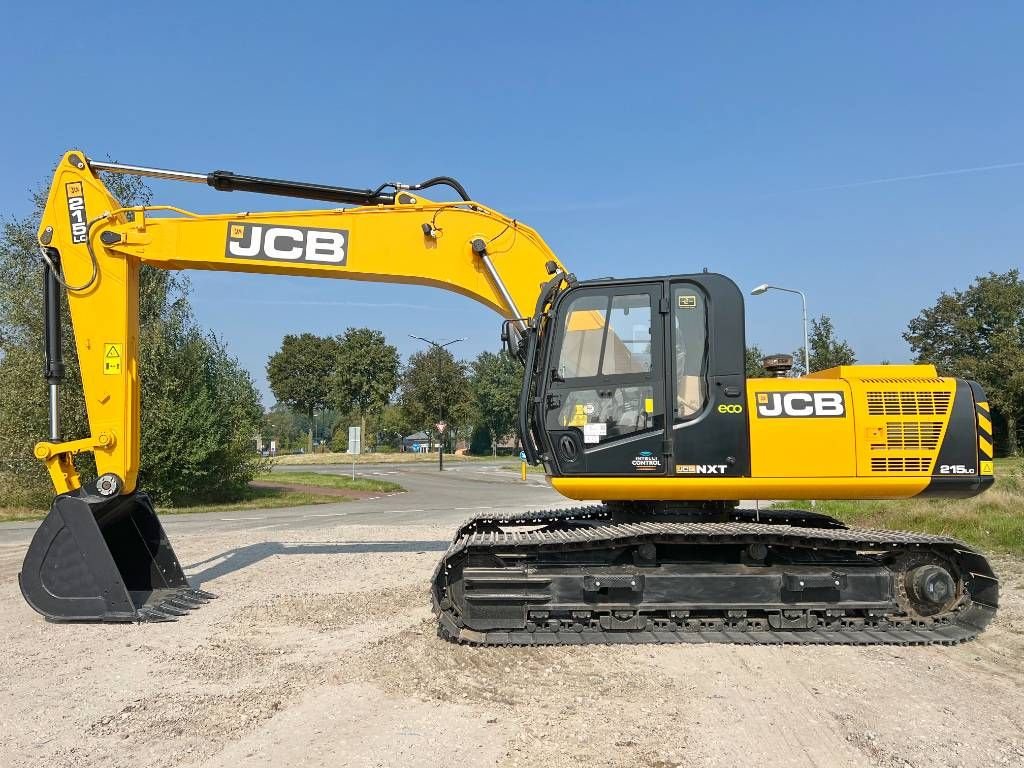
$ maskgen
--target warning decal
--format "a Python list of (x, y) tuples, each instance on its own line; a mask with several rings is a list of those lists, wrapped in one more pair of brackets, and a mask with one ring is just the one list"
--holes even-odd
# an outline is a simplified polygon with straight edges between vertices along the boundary
[(103, 374), (110, 375), (120, 374), (122, 370), (122, 345), (118, 343), (104, 343)]

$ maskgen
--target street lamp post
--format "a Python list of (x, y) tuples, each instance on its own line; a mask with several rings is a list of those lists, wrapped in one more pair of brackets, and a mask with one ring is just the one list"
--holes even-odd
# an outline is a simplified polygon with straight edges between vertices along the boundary
[[(438, 433), (439, 443), (439, 471), (443, 471), (443, 433), (440, 426), (444, 422), (443, 413), (443, 407), (439, 407)], [(460, 338), (451, 340), (442, 344), (432, 340), (410, 334), (410, 338), (424, 342), (440, 350), (452, 344), (467, 340), (464, 338)], [(437, 373), (435, 376), (435, 381), (440, 388), (440, 376), (442, 368), (442, 361), (439, 354), (438, 360)]]
[(765, 284), (761, 284), (750, 291), (751, 295), (760, 295), (770, 290), (776, 290), (796, 294), (800, 296), (802, 303), (802, 313), (804, 348), (804, 374), (810, 373), (810, 355), (808, 331), (808, 321), (806, 295), (800, 290)]

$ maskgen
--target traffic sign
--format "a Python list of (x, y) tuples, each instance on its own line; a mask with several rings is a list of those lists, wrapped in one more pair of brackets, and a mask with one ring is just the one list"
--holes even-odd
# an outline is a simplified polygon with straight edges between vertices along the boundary
[(448, 424), (444, 421), (440, 421), (435, 425), (438, 432), (444, 432)]

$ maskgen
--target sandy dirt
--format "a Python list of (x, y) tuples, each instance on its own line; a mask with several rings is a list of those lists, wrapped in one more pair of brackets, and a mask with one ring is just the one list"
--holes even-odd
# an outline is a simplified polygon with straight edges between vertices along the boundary
[(1024, 563), (1003, 558), (995, 563), (1004, 580), (1002, 610), (994, 626), (979, 640), (956, 648), (679, 646), (474, 649), (439, 641), (429, 611), (427, 581), (451, 531), (432, 526), (378, 527), (348, 525), (296, 533), (253, 531), (207, 537), (179, 536), (174, 543), (194, 582), (222, 597), (174, 624), (127, 625), (47, 625), (22, 602), (16, 583), (22, 548), (0, 547), (0, 765), (7, 766), (310, 766), (784, 766), (1024, 766)]

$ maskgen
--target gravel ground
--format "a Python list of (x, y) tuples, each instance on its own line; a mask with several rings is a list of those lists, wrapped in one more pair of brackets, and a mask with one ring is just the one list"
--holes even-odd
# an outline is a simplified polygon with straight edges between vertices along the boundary
[(340, 526), (292, 533), (253, 530), (210, 536), (180, 535), (173, 543), (195, 582), (222, 597), (175, 624), (119, 626), (46, 624), (23, 603), (15, 581), (23, 548), (0, 547), (0, 613), (4, 650), (0, 658), (0, 765), (7, 766), (353, 766), (805, 766), (983, 766), (1024, 764), (1024, 562), (1004, 559), (995, 562), (1004, 582), (1003, 608), (994, 626), (979, 640), (956, 648), (679, 646), (477, 649), (453, 646), (436, 639), (429, 609), (427, 580), (452, 531), (430, 525)]

